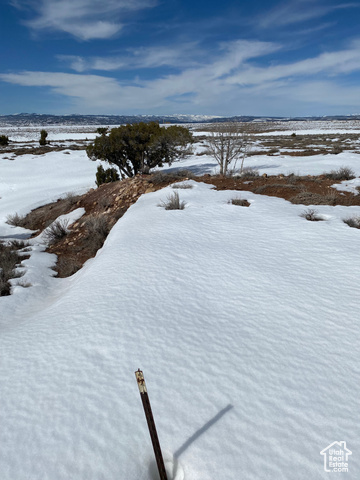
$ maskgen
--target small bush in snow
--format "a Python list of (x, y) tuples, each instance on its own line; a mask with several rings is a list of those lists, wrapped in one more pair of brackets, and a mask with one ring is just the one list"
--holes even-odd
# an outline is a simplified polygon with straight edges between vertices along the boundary
[(13, 250), (26, 252), (31, 250), (30, 244), (27, 242), (20, 240), (11, 240), (8, 244)]
[(11, 214), (6, 217), (6, 223), (10, 224), (9, 225), (21, 227), (26, 228), (25, 226), (26, 224), (25, 216), (22, 216), (17, 213), (13, 214)]
[(249, 167), (245, 167), (240, 175), (242, 179), (252, 179), (258, 177), (259, 177), (259, 171), (256, 169)]
[(67, 192), (63, 199), (66, 203), (67, 208), (69, 208), (73, 206), (79, 201), (80, 197), (81, 196), (77, 195), (73, 192)]
[(342, 149), (341, 145), (337, 144), (335, 145), (334, 145), (331, 153), (335, 154), (339, 154), (343, 152), (343, 147)]
[(0, 135), (0, 146), (7, 146), (9, 142), (9, 138), (8, 137), (4, 135)]
[(95, 254), (98, 249), (101, 248), (111, 228), (108, 220), (105, 215), (93, 215), (86, 218), (85, 224), (86, 232), (85, 247), (92, 251)]
[(295, 184), (302, 180), (304, 178), (292, 172), (288, 174), (287, 179), (288, 184)]
[(168, 196), (166, 201), (161, 201), (161, 202), (158, 206), (165, 208), (165, 210), (183, 210), (185, 207), (186, 203), (182, 201), (181, 203), (180, 200), (178, 192), (174, 192), (174, 193)]
[(248, 207), (250, 204), (246, 199), (238, 198), (234, 198), (230, 200), (229, 201), (228, 203), (235, 205)]
[(46, 139), (48, 135), (48, 133), (45, 129), (41, 130), (40, 134), (40, 138), (39, 142), (40, 146), (45, 146), (47, 143)]
[(193, 185), (185, 183), (177, 183), (171, 186), (173, 187), (171, 188), (176, 189), (192, 189), (193, 187)]
[(23, 274), (16, 271), (16, 266), (22, 261), (18, 254), (11, 245), (6, 245), (0, 242), (0, 296), (5, 296), (10, 295), (11, 291), (11, 286), (9, 282), (10, 279), (21, 277)]
[(319, 217), (317, 210), (313, 209), (308, 209), (299, 215), (309, 221), (322, 221), (323, 219), (320, 215)]
[(349, 226), (353, 228), (355, 228), (360, 229), (360, 216), (356, 216), (346, 219), (344, 219), (343, 222), (347, 224)]
[(44, 236), (46, 240), (47, 240), (49, 244), (53, 244), (58, 242), (62, 239), (68, 234), (68, 230), (67, 228), (68, 224), (68, 220), (58, 220), (54, 222), (44, 231)]
[(161, 184), (164, 183), (171, 183), (176, 181), (180, 181), (182, 179), (190, 179), (194, 178), (194, 174), (190, 171), (185, 169), (186, 170), (178, 170), (170, 172), (158, 171), (153, 173), (151, 177), (151, 182), (155, 185)]
[(349, 180), (355, 178), (355, 174), (353, 170), (349, 167), (343, 166), (337, 170), (333, 170), (329, 173), (324, 173), (325, 177), (329, 179), (340, 181), (341, 180)]
[(290, 198), (290, 202), (294, 204), (315, 205), (329, 205), (333, 206), (337, 204), (338, 196), (336, 192), (331, 192), (327, 195), (323, 195), (306, 191), (303, 191), (294, 196), (295, 197)]
[(23, 288), (28, 288), (32, 286), (33, 285), (29, 282), (23, 280), (19, 280), (21, 281), (18, 281), (16, 286), (19, 286)]

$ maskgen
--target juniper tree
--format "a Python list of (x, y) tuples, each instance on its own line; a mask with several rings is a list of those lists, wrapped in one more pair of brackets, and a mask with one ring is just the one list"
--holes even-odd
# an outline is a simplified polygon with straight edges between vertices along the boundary
[(96, 138), (93, 144), (89, 145), (86, 151), (88, 156), (92, 160), (104, 160), (115, 165), (119, 168), (122, 177), (131, 177), (139, 173), (149, 173), (150, 169), (156, 166), (161, 166), (165, 163), (171, 164), (175, 160), (184, 156), (189, 150), (189, 146), (192, 142), (192, 135), (187, 128), (178, 126), (160, 127), (158, 123), (154, 122), (146, 123), (142, 122), (137, 124), (130, 124), (111, 129), (110, 134), (101, 134), (101, 136)]

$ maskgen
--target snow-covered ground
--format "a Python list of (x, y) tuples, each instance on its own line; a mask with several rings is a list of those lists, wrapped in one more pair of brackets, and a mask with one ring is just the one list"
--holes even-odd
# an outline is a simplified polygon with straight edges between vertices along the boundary
[[(3, 480), (152, 480), (156, 478), (151, 444), (133, 371), (143, 369), (170, 480), (292, 480), (329, 478), (321, 451), (335, 441), (345, 441), (349, 451), (348, 472), (333, 475), (352, 480), (360, 478), (360, 326), (358, 320), (360, 286), (359, 230), (344, 225), (342, 219), (360, 213), (360, 207), (316, 206), (323, 222), (308, 222), (299, 215), (307, 208), (281, 199), (244, 192), (214, 191), (211, 186), (190, 181), (191, 189), (177, 190), (187, 206), (181, 211), (167, 211), (157, 205), (175, 190), (170, 187), (142, 196), (115, 225), (99, 254), (74, 275), (64, 280), (53, 277), (50, 268), (55, 260), (38, 241), (29, 260), (24, 261), (29, 288), (15, 287), (13, 296), (0, 298), (0, 473)], [(81, 192), (94, 186), (96, 163), (90, 162), (84, 152), (52, 153), (40, 157), (24, 156), (11, 161), (0, 158), (0, 239), (23, 236), (27, 231), (5, 224), (7, 214), (26, 212), (69, 191)], [(344, 153), (311, 157), (250, 157), (246, 163), (268, 173), (320, 173), (344, 165), (351, 166), (360, 177), (359, 155)], [(214, 162), (209, 156), (195, 156), (169, 168), (189, 168), (198, 173), (214, 171)], [(228, 200), (241, 196), (252, 204), (247, 208), (229, 204)]]
[(322, 135), (345, 134), (360, 134), (360, 129), (342, 129), (344, 130), (334, 129), (330, 128), (325, 130), (320, 128), (302, 129), (297, 128), (295, 125), (293, 131), (287, 130), (282, 130), (274, 131), (259, 133), (256, 135), (261, 136), (287, 136), (291, 134), (291, 133), (295, 133), (299, 135)]
[(0, 128), (1, 134), (9, 137), (10, 141), (17, 142), (38, 142), (40, 138), (40, 133), (44, 128), (48, 133), (47, 141), (63, 141), (71, 139), (76, 140), (94, 139), (97, 136), (96, 129), (104, 125), (95, 126), (94, 125), (84, 126), (72, 126), (46, 125), (45, 127), (37, 126), (3, 126)]

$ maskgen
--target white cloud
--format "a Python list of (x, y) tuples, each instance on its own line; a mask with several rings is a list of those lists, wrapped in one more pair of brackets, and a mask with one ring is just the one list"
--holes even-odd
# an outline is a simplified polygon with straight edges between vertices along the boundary
[(201, 56), (206, 54), (198, 48), (196, 43), (185, 43), (173, 46), (146, 47), (127, 49), (126, 54), (121, 56), (97, 57), (85, 57), (69, 55), (57, 55), (58, 59), (69, 64), (70, 68), (78, 72), (83, 72), (91, 70), (108, 71), (155, 68), (165, 66), (169, 66), (179, 68), (187, 68), (199, 64)]
[(254, 85), (285, 78), (289, 78), (310, 77), (319, 74), (326, 74), (331, 76), (335, 76), (349, 73), (360, 70), (360, 40), (352, 41), (352, 43), (348, 49), (332, 52), (326, 52), (321, 54), (316, 57), (307, 59), (292, 63), (277, 65), (273, 65), (266, 67), (254, 67), (247, 65), (228, 78), (227, 82), (236, 84), (241, 84)]
[(296, 0), (294, 1), (288, 1), (257, 17), (256, 22), (257, 25), (262, 28), (274, 28), (303, 22), (322, 17), (336, 10), (360, 7), (359, 3), (350, 3), (335, 5), (323, 4), (317, 0)]
[(119, 84), (115, 79), (93, 75), (87, 75), (69, 74), (57, 72), (37, 72), (25, 71), (25, 72), (9, 74), (1, 74), (0, 79), (7, 82), (23, 86), (46, 87), (50, 87), (55, 93), (70, 97), (74, 97), (83, 101), (89, 102), (93, 105), (98, 106), (99, 102), (104, 101), (109, 105), (114, 101), (114, 95), (118, 95), (121, 93)]
[(36, 12), (37, 17), (27, 22), (28, 26), (36, 31), (41, 30), (57, 30), (66, 32), (82, 40), (99, 39), (107, 38), (111, 37), (120, 31), (124, 22), (124, 16), (129, 13), (138, 10), (155, 6), (158, 0), (43, 0), (14, 0), (13, 5), (17, 8), (29, 7)]
[[(88, 113), (175, 112), (180, 110), (184, 113), (251, 114), (278, 114), (291, 115), (301, 114), (301, 109), (316, 105), (332, 108), (337, 106), (354, 107), (360, 95), (360, 88), (343, 86), (342, 75), (360, 69), (360, 41), (353, 42), (348, 49), (336, 52), (327, 52), (316, 57), (292, 63), (265, 67), (257, 67), (253, 65), (255, 59), (271, 53), (280, 47), (272, 43), (237, 41), (221, 45), (221, 51), (213, 58), (209, 58), (206, 63), (187, 68), (177, 74), (165, 75), (149, 80), (135, 79), (131, 82), (126, 82), (100, 75), (72, 74), (44, 72), (29, 72), (0, 74), (0, 80), (18, 85), (44, 87), (50, 88), (56, 93), (72, 98), (74, 108), (79, 112)], [(287, 112), (291, 104), (293, 111)]]

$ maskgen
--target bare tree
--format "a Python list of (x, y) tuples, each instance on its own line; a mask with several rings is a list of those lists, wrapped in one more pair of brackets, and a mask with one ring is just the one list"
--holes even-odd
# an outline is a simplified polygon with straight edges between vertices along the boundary
[(240, 175), (242, 173), (245, 159), (248, 154), (251, 147), (251, 143), (249, 135), (238, 123), (233, 123), (231, 124), (221, 124), (217, 125), (215, 130), (211, 132), (210, 136), (208, 138), (208, 154), (215, 158), (220, 168), (220, 175), (225, 176), (228, 174), (230, 163), (234, 162), (233, 168), (235, 169), (237, 161), (241, 159)]

